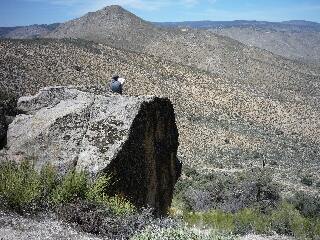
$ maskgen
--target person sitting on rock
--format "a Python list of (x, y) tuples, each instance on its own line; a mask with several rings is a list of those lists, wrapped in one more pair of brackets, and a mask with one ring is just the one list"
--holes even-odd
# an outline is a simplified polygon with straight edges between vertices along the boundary
[(115, 75), (114, 77), (113, 75), (110, 86), (111, 87), (111, 91), (117, 93), (122, 94), (122, 91), (123, 85), (125, 81), (125, 79), (121, 78), (120, 79), (118, 75)]

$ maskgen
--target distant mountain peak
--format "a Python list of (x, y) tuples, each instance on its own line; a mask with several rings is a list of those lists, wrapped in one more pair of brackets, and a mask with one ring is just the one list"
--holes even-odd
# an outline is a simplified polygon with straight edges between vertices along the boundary
[(107, 6), (93, 13), (104, 13), (116, 15), (133, 15), (133, 14), (122, 7), (118, 5), (109, 5), (111, 6)]
[(90, 12), (88, 13), (84, 16), (79, 18), (80, 19), (84, 18), (83, 17), (91, 19), (93, 16), (93, 18), (97, 18), (109, 20), (126, 20), (128, 21), (139, 20), (139, 21), (143, 19), (141, 19), (132, 13), (128, 11), (122, 7), (118, 5), (111, 5), (103, 8), (94, 12)]
[(101, 9), (101, 10), (114, 11), (126, 11), (127, 13), (127, 10), (126, 10), (122, 7), (118, 5), (110, 5), (108, 6), (107, 6)]

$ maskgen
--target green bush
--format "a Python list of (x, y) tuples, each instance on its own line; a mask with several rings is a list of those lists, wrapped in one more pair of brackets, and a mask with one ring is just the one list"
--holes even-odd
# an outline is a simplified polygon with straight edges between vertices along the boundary
[(31, 160), (26, 160), (18, 164), (11, 162), (5, 162), (0, 164), (0, 202), (2, 207), (19, 212), (36, 210), (41, 207), (54, 207), (61, 204), (70, 203), (76, 200), (85, 200), (91, 203), (103, 205), (112, 211), (115, 215), (120, 215), (133, 213), (136, 209), (130, 202), (123, 197), (117, 196), (109, 197), (106, 193), (106, 189), (111, 186), (110, 177), (103, 176), (98, 178), (95, 182), (89, 184), (88, 175), (84, 172), (80, 172), (72, 171), (59, 179), (56, 171), (51, 165), (47, 165), (42, 168), (40, 172), (36, 171)]
[(320, 217), (320, 196), (315, 194), (311, 194), (306, 192), (297, 192), (294, 196), (289, 199), (289, 202), (295, 206), (295, 208), (299, 210), (301, 214), (302, 214), (306, 217), (312, 218), (316, 217)]
[(271, 225), (273, 230), (280, 234), (291, 235), (292, 235), (299, 238), (306, 238), (308, 227), (309, 224), (308, 219), (304, 218), (297, 209), (295, 209), (293, 205), (286, 203), (281, 203), (283, 204), (279, 205), (278, 209), (274, 211), (273, 212), (270, 217), (271, 219)]
[(3, 203), (3, 207), (7, 207), (12, 210), (20, 212), (28, 208), (30, 208), (40, 200), (44, 186), (43, 186), (41, 181), (43, 176), (42, 176), (35, 171), (33, 164), (29, 161), (23, 161), (19, 166), (13, 162), (9, 162), (1, 163), (0, 168), (0, 199)]
[(275, 209), (267, 213), (260, 212), (259, 208), (255, 209), (245, 209), (233, 214), (214, 210), (207, 212), (194, 212), (184, 213), (184, 221), (190, 226), (203, 226), (208, 227), (229, 233), (242, 234), (254, 233), (259, 234), (269, 234), (276, 231), (278, 234), (294, 236), (298, 239), (320, 239), (320, 218), (316, 217), (310, 218), (304, 217), (293, 205), (286, 202), (284, 202)]
[(119, 196), (112, 196), (114, 197), (110, 197), (106, 200), (105, 205), (109, 207), (116, 215), (124, 215), (134, 213), (136, 210), (135, 206), (129, 201), (123, 197)]
[(183, 226), (179, 227), (162, 228), (155, 226), (149, 226), (143, 231), (133, 236), (130, 240), (186, 240), (232, 240), (236, 238), (231, 235), (223, 234), (210, 230), (203, 231), (199, 229), (191, 229)]
[(52, 196), (52, 200), (55, 205), (71, 202), (77, 199), (84, 199), (88, 190), (88, 180), (87, 175), (85, 172), (81, 171), (81, 172), (72, 171), (66, 175), (62, 180), (61, 182), (53, 192)]
[(233, 232), (235, 228), (233, 216), (234, 215), (230, 213), (226, 213), (219, 210), (211, 210), (213, 211), (205, 212), (191, 212), (184, 215), (184, 220), (190, 225), (196, 225), (200, 226), (204, 225), (208, 227), (210, 227), (214, 229), (221, 230), (229, 232)]
[(218, 210), (214, 210), (216, 211), (211, 211), (203, 214), (203, 221), (206, 225), (210, 226), (215, 229), (222, 230), (229, 232), (233, 232), (235, 229), (233, 213), (226, 213), (222, 211)]
[(56, 187), (59, 183), (56, 170), (55, 169), (52, 165), (48, 164), (41, 169), (40, 173), (41, 193), (41, 202), (46, 205), (50, 204), (49, 203), (48, 199)]
[(252, 209), (244, 209), (234, 215), (235, 227), (235, 233), (240, 234), (245, 234), (251, 232), (262, 234), (268, 233), (270, 230), (270, 222), (267, 216), (263, 214), (262, 215), (259, 211)]
[(107, 207), (111, 210), (112, 210), (114, 214), (119, 215), (130, 214), (136, 211), (135, 206), (123, 197), (117, 196), (115, 196), (111, 197), (106, 194), (106, 189), (112, 185), (113, 183), (110, 182), (112, 178), (107, 176), (100, 176), (89, 188), (86, 194), (86, 198), (91, 202), (101, 204)]
[(319, 240), (320, 238), (320, 219), (318, 218), (313, 218), (315, 219), (310, 219), (309, 224), (309, 233), (311, 234), (309, 234), (312, 239), (317, 239)]
[(101, 176), (96, 179), (96, 180), (90, 187), (86, 193), (86, 197), (89, 201), (94, 202), (100, 203), (104, 203), (107, 197), (106, 193), (106, 188), (108, 188), (111, 184), (110, 182), (111, 178), (106, 176)]

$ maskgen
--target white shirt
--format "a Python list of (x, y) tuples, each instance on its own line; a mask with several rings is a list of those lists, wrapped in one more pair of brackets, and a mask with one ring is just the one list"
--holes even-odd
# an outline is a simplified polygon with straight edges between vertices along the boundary
[(118, 78), (118, 80), (121, 84), (122, 86), (124, 84), (125, 80), (124, 78)]

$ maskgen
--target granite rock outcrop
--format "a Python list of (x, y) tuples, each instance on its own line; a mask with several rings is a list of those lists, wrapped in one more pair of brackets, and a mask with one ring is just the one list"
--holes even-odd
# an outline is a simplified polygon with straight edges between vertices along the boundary
[(112, 176), (113, 186), (110, 194), (119, 194), (126, 197), (139, 207), (146, 206), (152, 207), (160, 214), (165, 214), (171, 203), (174, 186), (181, 172), (181, 163), (177, 160), (178, 134), (173, 106), (169, 99), (150, 96), (124, 96), (107, 92), (103, 89), (71, 86), (44, 87), (35, 96), (21, 97), (18, 102), (18, 110), (24, 114), (19, 114), (9, 126), (7, 137), (6, 155), (17, 161), (27, 158), (33, 158), (38, 169), (49, 163), (56, 167), (62, 174), (72, 169), (88, 171), (93, 178), (101, 174), (107, 174)]

